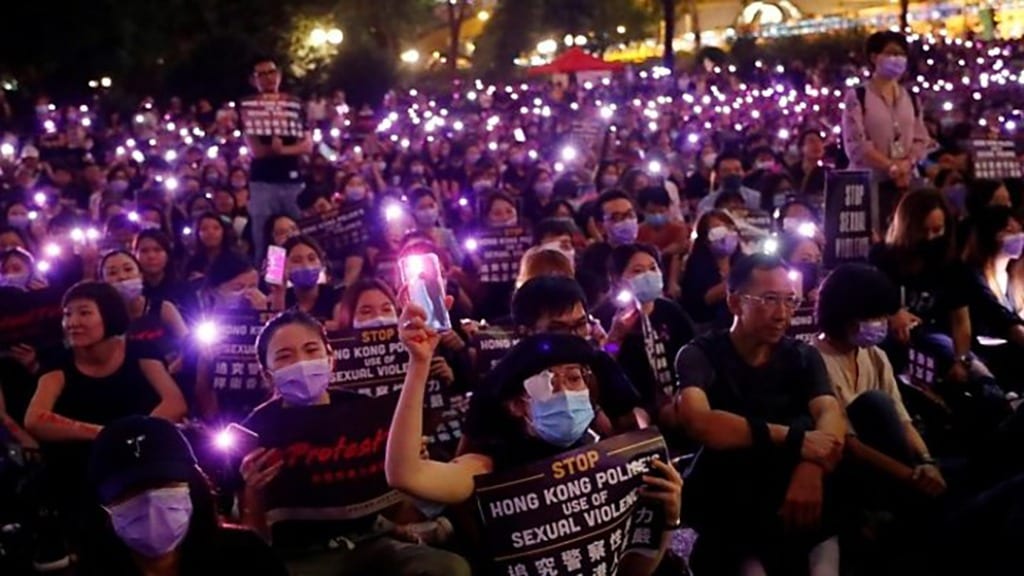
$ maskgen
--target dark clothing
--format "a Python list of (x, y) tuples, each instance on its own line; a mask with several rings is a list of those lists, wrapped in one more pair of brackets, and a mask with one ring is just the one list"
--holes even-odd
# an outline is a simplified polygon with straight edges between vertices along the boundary
[[(695, 337), (695, 329), (688, 315), (674, 302), (660, 297), (655, 302), (647, 323), (640, 320), (633, 331), (623, 342), (617, 358), (618, 362), (641, 397), (642, 406), (650, 415), (656, 415), (659, 400), (672, 397), (677, 379), (675, 369), (674, 360), (680, 349)], [(612, 300), (607, 300), (593, 312), (605, 329), (610, 331), (613, 318), (618, 309)]]
[[(321, 321), (333, 318), (334, 307), (339, 302), (341, 295), (341, 291), (328, 285), (319, 285), (317, 297), (313, 307), (307, 312)], [(294, 288), (289, 288), (286, 293), (285, 306), (290, 309), (297, 306), (297, 300), (294, 292)]]
[(608, 277), (608, 261), (614, 248), (608, 242), (597, 242), (589, 246), (583, 251), (576, 269), (576, 278), (583, 289), (588, 301), (594, 303), (599, 302), (610, 289)]
[(824, 195), (826, 178), (826, 169), (821, 166), (816, 167), (808, 172), (804, 172), (802, 162), (798, 162), (789, 167), (789, 171), (792, 177), (792, 181), (795, 187), (796, 191), (799, 195), (820, 197)]
[(126, 336), (128, 341), (148, 344), (154, 352), (158, 353), (161, 359), (168, 363), (172, 360), (174, 356), (181, 353), (182, 342), (164, 325), (162, 314), (163, 300), (155, 298), (147, 298), (143, 314), (131, 322)]
[(997, 294), (992, 291), (981, 270), (974, 269), (969, 271), (966, 281), (971, 321), (972, 335), (976, 336), (980, 335), (1006, 339), (1009, 331), (1013, 326), (1024, 325), (1024, 321), (1006, 295)]
[(200, 309), (197, 293), (187, 282), (181, 282), (166, 278), (158, 285), (146, 285), (143, 294), (148, 298), (155, 300), (165, 300), (174, 303), (187, 323), (199, 317)]
[[(927, 259), (917, 254), (883, 245), (873, 247), (869, 258), (872, 264), (884, 272), (901, 291), (902, 304), (912, 313), (921, 318), (924, 328), (950, 333), (950, 316), (952, 312), (969, 305), (969, 293), (966, 282), (969, 273), (961, 263)], [(919, 266), (914, 266), (914, 261), (923, 263)]]
[[(791, 574), (806, 570), (808, 552), (815, 545), (833, 534), (830, 489), (827, 482), (821, 531), (813, 534), (785, 534), (779, 514), (798, 456), (785, 449), (774, 447), (727, 451), (705, 450), (688, 483), (688, 496), (684, 501), (684, 516), (701, 534), (694, 552), (694, 570), (711, 574), (727, 574), (736, 569), (736, 563), (750, 556), (759, 558), (769, 574)], [(713, 410), (727, 411), (742, 417), (760, 419), (770, 423), (811, 429), (814, 425), (807, 404), (816, 397), (833, 395), (823, 359), (815, 349), (787, 336), (775, 348), (769, 361), (764, 366), (750, 367), (737, 352), (728, 332), (718, 332), (695, 340), (681, 350), (675, 362), (681, 388), (698, 387), (704, 391)]]
[(680, 285), (682, 293), (682, 305), (688, 315), (698, 324), (710, 324), (715, 328), (726, 329), (731, 322), (731, 315), (724, 300), (709, 306), (704, 297), (710, 289), (723, 282), (723, 278), (713, 257), (706, 246), (696, 246), (686, 264)]
[[(250, 182), (280, 183), (294, 183), (300, 181), (299, 156), (270, 155), (262, 158), (253, 158), (251, 165)], [(297, 139), (292, 137), (286, 137), (281, 139), (284, 146), (290, 146), (297, 143)], [(270, 146), (272, 141), (271, 137), (262, 136), (258, 139), (263, 146)]]
[[(241, 528), (222, 526), (215, 531), (213, 541), (195, 542), (191, 554), (183, 558), (183, 567), (189, 567), (181, 576), (218, 576), (226, 574), (243, 574), (257, 576), (287, 576), (288, 572), (283, 563), (255, 533)], [(122, 546), (119, 554), (90, 554), (88, 549), (82, 551), (82, 560), (76, 571), (77, 576), (107, 576), (115, 574), (123, 576), (141, 576), (141, 572), (131, 560), (128, 551)]]
[(699, 171), (695, 171), (685, 178), (684, 187), (687, 198), (702, 198), (708, 195), (711, 189), (710, 179), (703, 176)]

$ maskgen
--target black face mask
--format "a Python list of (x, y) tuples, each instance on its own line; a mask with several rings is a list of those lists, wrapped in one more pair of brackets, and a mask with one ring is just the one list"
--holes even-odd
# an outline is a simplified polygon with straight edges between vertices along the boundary
[(933, 263), (937, 263), (941, 262), (945, 259), (947, 252), (947, 240), (946, 236), (942, 236), (923, 241), (918, 244), (918, 253), (926, 262)]

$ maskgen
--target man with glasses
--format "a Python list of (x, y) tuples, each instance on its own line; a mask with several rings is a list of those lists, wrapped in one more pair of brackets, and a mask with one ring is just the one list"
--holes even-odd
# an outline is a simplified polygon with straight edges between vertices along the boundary
[[(524, 336), (539, 334), (561, 334), (577, 336), (600, 346), (605, 336), (598, 323), (587, 311), (586, 298), (579, 284), (574, 279), (558, 276), (541, 276), (528, 281), (515, 292), (512, 301), (512, 315), (517, 331)], [(599, 393), (594, 429), (603, 436), (607, 436), (645, 426), (651, 419), (640, 406), (640, 396), (612, 357), (602, 352), (598, 354), (597, 364), (601, 369), (596, 371)]]
[(691, 564), (697, 574), (786, 574), (799, 573), (838, 574), (838, 545), (831, 521), (828, 478), (841, 459), (846, 428), (842, 412), (832, 392), (825, 365), (816, 349), (786, 335), (793, 313), (800, 304), (799, 289), (789, 277), (787, 265), (777, 257), (759, 254), (742, 258), (729, 272), (727, 304), (735, 320), (730, 330), (698, 338), (679, 352), (676, 363), (681, 388), (662, 416), (706, 448), (688, 484), (685, 517), (700, 533)]
[(636, 242), (639, 231), (638, 216), (631, 198), (623, 190), (611, 189), (602, 193), (597, 199), (593, 216), (595, 226), (605, 240), (593, 243), (582, 254), (576, 275), (590, 301), (599, 302), (610, 291), (607, 268), (613, 247)]
[[(253, 157), (251, 165), (249, 211), (253, 241), (254, 254), (258, 262), (263, 260), (269, 239), (264, 237), (266, 221), (274, 214), (286, 214), (296, 221), (300, 216), (297, 200), (304, 187), (300, 174), (300, 157), (312, 153), (313, 146), (310, 134), (306, 131), (301, 138), (291, 137), (246, 135), (246, 143)], [(273, 60), (264, 58), (256, 61), (252, 74), (252, 84), (262, 96), (279, 94), (281, 74)]]

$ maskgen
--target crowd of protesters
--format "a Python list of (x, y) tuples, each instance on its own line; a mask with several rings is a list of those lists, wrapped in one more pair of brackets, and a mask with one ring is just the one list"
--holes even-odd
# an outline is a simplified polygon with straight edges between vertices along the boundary
[[(55, 339), (6, 333), (0, 361), (0, 439), (11, 448), (0, 475), (0, 568), (92, 574), (491, 574), (472, 502), (480, 476), (510, 471), (621, 434), (657, 426), (669, 450), (645, 472), (638, 492), (662, 522), (650, 550), (629, 550), (613, 564), (618, 574), (837, 574), (841, 573), (1015, 574), (1014, 544), (1022, 533), (1024, 427), (1015, 409), (1024, 378), (1015, 356), (1024, 348), (1024, 219), (1022, 200), (1024, 52), (1020, 43), (880, 32), (850, 62), (758, 62), (743, 80), (727, 61), (672, 75), (658, 67), (519, 84), (455, 83), (444, 93), (391, 92), (377, 109), (350, 109), (343, 93), (304, 101), (304, 133), (287, 137), (248, 134), (237, 103), (142, 102), (131, 114), (39, 98), (27, 130), (7, 132), (0, 142), (0, 296), (14, 304), (35, 293), (56, 293), (63, 322)], [(342, 447), (345, 438), (297, 437), (294, 429), (325, 430), (346, 417), (374, 414), (377, 400), (332, 384), (334, 334), (393, 327), (409, 357), (382, 428), (383, 473), (394, 492), (391, 507), (357, 517), (322, 514), (284, 522), (269, 509), (289, 459), (266, 443), (224, 462), (205, 455), (216, 431), (233, 422), (264, 439)], [(824, 267), (836, 233), (824, 224), (833, 173), (867, 170), (878, 219), (864, 262)], [(215, 315), (241, 309), (264, 314), (266, 322), (253, 346), (255, 388), (227, 385), (205, 340)], [(451, 450), (425, 449), (430, 383), (437, 381), (457, 409), (460, 437)], [(507, 278), (490, 279), (479, 247), (506, 232), (530, 235), (530, 245)], [(993, 138), (1016, 143), (1015, 178), (982, 178), (968, 142)], [(421, 299), (402, 268), (410, 257), (436, 259), (444, 293)], [(269, 96), (281, 90), (282, 72), (270, 58), (250, 68), (254, 91)], [(497, 327), (519, 340), (491, 369), (478, 336)], [(357, 242), (332, 242), (341, 231), (316, 227), (342, 214), (362, 214)], [(789, 335), (794, 314), (812, 307), (817, 330), (808, 342)], [(509, 575), (577, 573), (566, 554), (562, 564), (519, 564)], [(673, 534), (684, 527), (698, 536), (685, 562)], [(685, 473), (668, 461), (700, 453)]]

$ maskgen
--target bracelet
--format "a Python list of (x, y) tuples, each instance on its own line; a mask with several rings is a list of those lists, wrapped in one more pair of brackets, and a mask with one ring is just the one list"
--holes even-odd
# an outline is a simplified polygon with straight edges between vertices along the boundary
[(799, 459), (801, 455), (804, 440), (807, 432), (801, 427), (797, 426), (791, 426), (788, 431), (785, 440), (785, 448), (792, 453), (795, 457)]
[(770, 432), (768, 425), (764, 420), (756, 418), (747, 418), (747, 423), (750, 428), (753, 448), (762, 449), (770, 448), (772, 444)]

